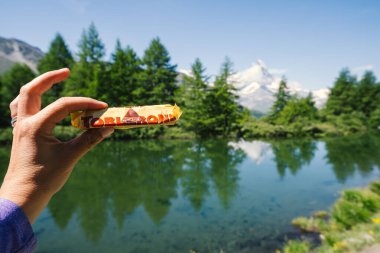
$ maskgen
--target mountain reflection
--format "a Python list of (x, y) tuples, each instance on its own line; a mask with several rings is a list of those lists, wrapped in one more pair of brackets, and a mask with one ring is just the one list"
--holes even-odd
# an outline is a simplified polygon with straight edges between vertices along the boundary
[(110, 210), (119, 227), (122, 228), (125, 217), (133, 213), (137, 207), (142, 206), (153, 222), (158, 224), (168, 213), (173, 199), (177, 198), (177, 190), (180, 181), (183, 191), (183, 195), (188, 198), (194, 210), (199, 211), (206, 197), (210, 192), (211, 186), (219, 197), (222, 207), (228, 208), (230, 201), (236, 194), (238, 183), (238, 174), (237, 165), (244, 160), (245, 154), (242, 150), (234, 148), (225, 139), (215, 141), (200, 142), (180, 141), (135, 141), (127, 143), (121, 142), (112, 142), (104, 143), (89, 153), (77, 166), (73, 175), (61, 191), (53, 198), (48, 207), (57, 225), (62, 229), (66, 227), (72, 215), (76, 213), (81, 226), (87, 236), (91, 241), (96, 242), (100, 239), (107, 222), (107, 211)]

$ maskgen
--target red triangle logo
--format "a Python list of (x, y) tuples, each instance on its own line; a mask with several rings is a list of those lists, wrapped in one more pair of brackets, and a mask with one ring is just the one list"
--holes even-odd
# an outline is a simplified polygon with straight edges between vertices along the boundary
[(129, 109), (125, 116), (124, 117), (124, 118), (129, 117), (139, 117), (139, 116), (133, 109)]

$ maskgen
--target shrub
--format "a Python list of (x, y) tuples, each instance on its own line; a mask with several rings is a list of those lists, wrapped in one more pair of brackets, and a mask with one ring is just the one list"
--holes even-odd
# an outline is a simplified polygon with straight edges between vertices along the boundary
[(377, 195), (368, 191), (362, 190), (346, 190), (341, 197), (334, 206), (332, 212), (332, 217), (336, 223), (344, 228), (348, 229), (356, 224), (365, 222), (369, 221), (373, 213), (379, 210), (379, 199)]
[(311, 246), (309, 242), (305, 241), (295, 241), (289, 240), (291, 241), (288, 241), (284, 248), (284, 253), (309, 253), (311, 249)]
[(369, 187), (371, 191), (378, 195), (380, 195), (380, 181), (375, 182), (371, 183)]

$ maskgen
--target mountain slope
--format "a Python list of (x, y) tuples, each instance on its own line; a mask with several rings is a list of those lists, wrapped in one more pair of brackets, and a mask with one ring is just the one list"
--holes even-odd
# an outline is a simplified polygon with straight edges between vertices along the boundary
[(20, 40), (16, 39), (9, 39), (0, 37), (0, 74), (4, 73), (11, 68), (13, 64), (20, 63), (25, 64), (29, 66), (33, 71), (37, 72), (37, 65), (40, 59), (43, 57), (44, 53), (38, 48), (30, 45)]
[[(281, 76), (275, 76), (270, 73), (263, 61), (258, 60), (256, 64), (246, 70), (240, 71), (231, 76), (231, 81), (235, 86), (238, 91), (238, 94), (240, 98), (240, 103), (244, 106), (252, 110), (268, 113), (274, 101), (274, 95), (277, 91), (281, 80)], [(317, 107), (322, 107), (325, 103), (328, 97), (329, 89), (310, 90), (302, 88), (300, 86), (297, 82), (291, 81), (287, 81), (289, 90), (292, 95), (297, 95), (301, 97), (305, 97), (311, 92)]]

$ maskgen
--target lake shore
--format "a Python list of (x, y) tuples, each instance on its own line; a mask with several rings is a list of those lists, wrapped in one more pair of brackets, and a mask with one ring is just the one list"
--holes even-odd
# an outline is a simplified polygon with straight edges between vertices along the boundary
[(300, 240), (292, 240), (287, 242), (283, 249), (283, 253), (332, 252), (332, 253), (357, 252), (378, 252), (380, 248), (380, 181), (376, 181), (363, 188), (357, 188), (344, 190), (341, 194), (340, 198), (336, 201), (330, 211), (316, 211), (311, 217), (299, 217), (293, 220), (292, 224), (300, 230), (302, 237)]

